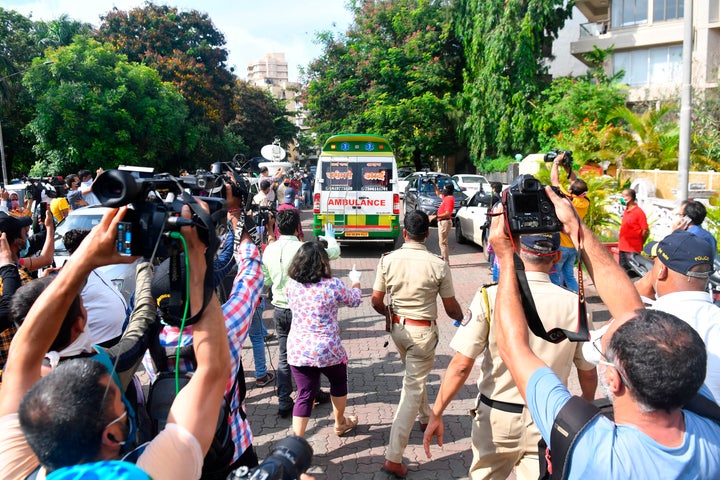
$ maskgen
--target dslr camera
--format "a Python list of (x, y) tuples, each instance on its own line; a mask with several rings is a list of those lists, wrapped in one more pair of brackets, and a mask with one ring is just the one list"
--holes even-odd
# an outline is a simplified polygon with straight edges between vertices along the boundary
[[(556, 216), (554, 205), (548, 197), (542, 184), (533, 175), (525, 174), (517, 177), (507, 189), (503, 192), (502, 201), (509, 228), (511, 234), (522, 234), (556, 232), (561, 231), (563, 226)], [(564, 196), (558, 187), (552, 187), (557, 195)]]
[(278, 442), (270, 455), (259, 465), (251, 470), (246, 467), (241, 467), (230, 473), (226, 480), (238, 480), (242, 479), (257, 480), (297, 480), (309, 467), (312, 459), (313, 451), (310, 445), (305, 439), (295, 436), (290, 436)]
[(552, 162), (561, 154), (565, 154), (562, 161), (561, 160), (560, 166), (565, 167), (571, 167), (573, 162), (572, 155), (572, 151), (566, 150), (561, 150), (554, 148), (550, 152), (545, 154), (543, 158), (545, 162)]

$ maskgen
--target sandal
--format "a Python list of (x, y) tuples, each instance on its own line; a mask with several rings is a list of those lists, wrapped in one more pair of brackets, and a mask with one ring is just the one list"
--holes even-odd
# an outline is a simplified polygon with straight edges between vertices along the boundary
[(335, 434), (338, 436), (342, 436), (351, 430), (355, 428), (358, 424), (358, 420), (357, 416), (349, 416), (344, 418), (344, 423), (338, 426), (334, 427)]

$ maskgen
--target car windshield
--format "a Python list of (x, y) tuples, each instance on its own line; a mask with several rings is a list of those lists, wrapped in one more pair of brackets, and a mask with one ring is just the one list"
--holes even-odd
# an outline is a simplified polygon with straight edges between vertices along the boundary
[(430, 182), (432, 181), (436, 182), (438, 189), (441, 191), (445, 184), (449, 183), (452, 184), (456, 192), (460, 192), (460, 187), (455, 181), (455, 180), (448, 176), (437, 176), (433, 177), (424, 177), (420, 179), (419, 192), (423, 194), (435, 195), (435, 190), (433, 184)]
[(482, 183), (482, 179), (478, 177), (463, 177), (463, 183), (472, 183), (477, 184)]
[(65, 251), (63, 240), (63, 236), (69, 231), (73, 229), (79, 229), (90, 230), (102, 221), (103, 212), (97, 212), (97, 214), (89, 215), (70, 215), (63, 220), (57, 227), (55, 234), (55, 248), (56, 252)]

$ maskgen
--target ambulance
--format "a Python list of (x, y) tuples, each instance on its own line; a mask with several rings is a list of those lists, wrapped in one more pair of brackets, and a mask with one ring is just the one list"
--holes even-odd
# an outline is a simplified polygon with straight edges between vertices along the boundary
[(315, 178), (313, 200), (313, 231), (315, 235), (322, 235), (326, 224), (331, 222), (336, 232), (336, 238), (340, 241), (386, 241), (398, 246), (402, 238), (400, 226), (400, 202), (397, 166), (390, 144), (382, 136), (365, 134), (342, 134), (332, 136), (325, 142), (318, 160)]

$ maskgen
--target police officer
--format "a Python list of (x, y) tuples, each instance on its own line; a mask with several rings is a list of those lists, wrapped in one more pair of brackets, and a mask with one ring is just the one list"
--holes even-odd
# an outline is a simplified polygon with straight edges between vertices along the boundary
[(405, 241), (401, 248), (383, 256), (379, 262), (371, 300), (373, 308), (380, 314), (385, 314), (384, 298), (387, 291), (391, 296), (391, 303), (393, 310), (391, 335), (406, 368), (400, 400), (390, 433), (390, 441), (382, 469), (398, 477), (405, 477), (408, 468), (401, 462), (415, 418), (419, 415), (421, 430), (427, 425), (430, 413), (426, 390), (426, 379), (434, 364), (435, 349), (438, 342), (437, 313), (437, 294), (441, 297), (445, 311), (453, 319), (461, 320), (464, 314), (456, 299), (449, 265), (441, 258), (429, 252), (423, 242), (429, 235), (429, 219), (425, 213), (417, 210), (405, 215), (403, 235)]

